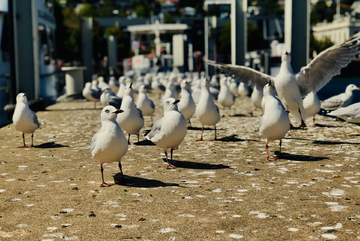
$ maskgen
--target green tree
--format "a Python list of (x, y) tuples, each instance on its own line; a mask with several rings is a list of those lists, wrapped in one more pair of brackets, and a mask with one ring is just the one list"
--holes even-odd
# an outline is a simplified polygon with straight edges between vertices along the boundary
[(104, 34), (108, 36), (112, 36), (116, 37), (117, 43), (117, 54), (119, 59), (129, 57), (130, 41), (130, 40), (128, 37), (128, 35), (121, 31), (122, 30), (115, 26), (113, 26), (105, 29)]

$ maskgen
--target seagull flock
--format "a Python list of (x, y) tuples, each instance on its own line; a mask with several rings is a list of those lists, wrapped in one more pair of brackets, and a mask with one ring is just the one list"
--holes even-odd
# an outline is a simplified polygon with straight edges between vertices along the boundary
[[(360, 32), (342, 44), (331, 47), (322, 52), (298, 73), (294, 73), (291, 67), (291, 54), (286, 52), (282, 55), (282, 64), (278, 75), (274, 77), (244, 66), (221, 64), (208, 60), (208, 63), (220, 69), (222, 73), (206, 78), (204, 73), (189, 73), (170, 72), (149, 73), (144, 76), (127, 77), (121, 76), (118, 81), (114, 77), (110, 77), (108, 84), (102, 77), (85, 84), (82, 94), (89, 101), (94, 102), (94, 110), (98, 101), (104, 106), (101, 111), (101, 128), (93, 137), (91, 141), (90, 152), (94, 159), (99, 161), (102, 179), (101, 187), (107, 187), (113, 185), (104, 182), (103, 171), (103, 163), (118, 162), (122, 181), (125, 182), (120, 159), (127, 153), (131, 135), (136, 135), (139, 141), (141, 129), (145, 126), (144, 116), (151, 116), (151, 130), (143, 136), (164, 150), (168, 170), (176, 168), (172, 160), (173, 151), (177, 150), (187, 134), (187, 122), (191, 126), (190, 119), (195, 115), (201, 124), (201, 137), (196, 141), (204, 141), (203, 132), (205, 126), (214, 127), (214, 137), (212, 141), (217, 141), (216, 125), (222, 119), (217, 104), (223, 106), (224, 116), (226, 107), (230, 108), (236, 104), (236, 98), (248, 98), (251, 92), (250, 100), (254, 108), (263, 110), (263, 114), (259, 121), (259, 137), (266, 140), (265, 147), (267, 161), (274, 161), (281, 156), (270, 158), (268, 152), (268, 142), (279, 140), (281, 155), (281, 140), (293, 126), (290, 122), (289, 113), (299, 123), (301, 128), (306, 128), (305, 119), (312, 117), (315, 125), (315, 116), (320, 110), (331, 111), (328, 115), (339, 117), (351, 122), (360, 122), (360, 103), (351, 104), (353, 100), (353, 90), (360, 90), (353, 83), (346, 88), (346, 92), (320, 102), (316, 93), (354, 59), (360, 52)], [(33, 146), (33, 134), (40, 126), (35, 113), (29, 108), (25, 94), (20, 92), (17, 97), (17, 101), (13, 117), (14, 127), (23, 134), (23, 147), (27, 147), (25, 143), (25, 133), (31, 133), (32, 140), (31, 147)], [(153, 101), (147, 96), (148, 91), (161, 97), (160, 106), (155, 106)], [(163, 117), (153, 122), (152, 117), (156, 108), (163, 108)], [(133, 99), (136, 92), (137, 100)], [(170, 148), (170, 158), (167, 157)], [(124, 131), (128, 136), (127, 140)]]

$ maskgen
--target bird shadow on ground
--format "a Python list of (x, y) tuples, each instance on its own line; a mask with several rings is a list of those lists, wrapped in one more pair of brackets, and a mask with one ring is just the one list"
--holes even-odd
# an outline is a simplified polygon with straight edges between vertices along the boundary
[(333, 145), (344, 144), (359, 145), (360, 143), (354, 142), (343, 142), (339, 141), (341, 142), (333, 141), (315, 141), (317, 140), (313, 141), (313, 144), (324, 145)]
[[(174, 167), (180, 168), (199, 169), (223, 169), (230, 168), (229, 166), (221, 164), (215, 164), (201, 163), (188, 161), (184, 161), (174, 160), (174, 158), (172, 164), (176, 166)], [(166, 162), (166, 160), (167, 159), (163, 158), (164, 162)]]
[(144, 140), (137, 142), (133, 143), (134, 145), (145, 146), (154, 146), (156, 145), (152, 142), (148, 140)]
[[(190, 130), (200, 130), (201, 132), (202, 128), (200, 127), (196, 127), (188, 126), (187, 129)], [(204, 131), (209, 130), (214, 130), (214, 128), (204, 127)], [(217, 128), (217, 131), (224, 130), (225, 132), (225, 128)]]
[(230, 117), (254, 117), (252, 116), (249, 114), (250, 115), (238, 114), (233, 114), (235, 115), (230, 115)]
[(236, 137), (237, 135), (235, 134), (233, 135), (220, 138), (217, 139), (217, 141), (228, 142), (235, 142), (250, 141), (255, 141), (257, 140), (249, 139), (241, 139)]
[(39, 145), (34, 146), (34, 148), (45, 148), (43, 149), (50, 148), (58, 148), (65, 147), (69, 147), (68, 145), (64, 145), (53, 142), (46, 142), (48, 143), (43, 143)]
[(318, 124), (315, 124), (315, 129), (316, 127), (327, 128), (340, 128), (341, 126), (326, 125), (320, 124), (316, 123)]
[(283, 152), (280, 153), (279, 151), (275, 151), (275, 155), (279, 156), (280, 155), (280, 159), (285, 159), (295, 161), (308, 161), (306, 162), (319, 161), (329, 159), (328, 157), (317, 157), (305, 155), (301, 155), (291, 154)]
[(122, 182), (121, 175), (121, 173), (119, 172), (113, 176), (114, 178), (114, 183), (117, 185), (133, 187), (137, 187), (152, 188), (170, 186), (179, 186), (179, 184), (173, 183), (166, 183), (157, 180), (144, 178), (131, 176), (124, 175), (124, 176), (126, 183)]

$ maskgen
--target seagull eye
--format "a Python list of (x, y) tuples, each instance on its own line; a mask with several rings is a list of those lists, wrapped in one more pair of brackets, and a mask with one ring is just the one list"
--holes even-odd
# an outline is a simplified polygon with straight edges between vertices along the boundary
[(106, 114), (107, 113), (111, 112), (109, 110), (105, 110)]
[(166, 103), (168, 106), (170, 102), (168, 101), (166, 101)]

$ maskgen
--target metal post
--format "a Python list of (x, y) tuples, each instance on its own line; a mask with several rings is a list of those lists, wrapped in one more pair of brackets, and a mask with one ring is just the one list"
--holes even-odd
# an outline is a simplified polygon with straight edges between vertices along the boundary
[(247, 0), (231, 0), (231, 56), (232, 64), (237, 65), (245, 65), (245, 55), (247, 51)]
[(293, 70), (295, 73), (299, 71), (301, 67), (305, 66), (308, 62), (309, 50), (309, 46), (310, 10), (310, 4), (309, 0), (304, 0), (300, 1), (296, 0), (285, 0), (285, 40), (286, 50), (291, 53), (291, 63)]
[[(205, 52), (205, 56), (208, 60), (209, 58), (209, 17), (205, 17), (204, 20), (204, 39), (205, 49), (204, 47)], [(206, 61), (206, 63), (204, 63), (205, 73), (205, 77), (209, 76), (209, 66)]]
[(108, 67), (113, 69), (114, 71), (117, 67), (117, 42), (115, 37), (113, 36), (108, 36), (107, 40), (108, 42)]

